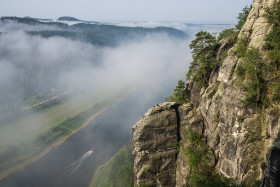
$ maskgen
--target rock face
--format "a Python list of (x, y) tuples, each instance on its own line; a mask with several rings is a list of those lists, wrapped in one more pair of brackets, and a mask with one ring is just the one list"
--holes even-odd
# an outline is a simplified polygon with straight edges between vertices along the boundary
[[(205, 132), (209, 147), (213, 149), (216, 158), (219, 158), (216, 167), (219, 172), (228, 177), (235, 179), (239, 182), (244, 181), (251, 181), (261, 178), (261, 174), (260, 163), (264, 161), (267, 150), (276, 137), (279, 129), (279, 113), (277, 107), (271, 106), (267, 109), (258, 108), (258, 106), (242, 107), (240, 103), (244, 96), (244, 94), (236, 84), (237, 80), (234, 74), (237, 65), (242, 60), (231, 54), (223, 61), (223, 66), (219, 69), (217, 78), (213, 75), (209, 85), (201, 95), (200, 102), (198, 107), (205, 121)], [(247, 20), (239, 35), (239, 39), (245, 36), (249, 37), (249, 47), (261, 48), (265, 38), (272, 26), (266, 21), (263, 16), (265, 8), (270, 7), (275, 0), (254, 0), (253, 6)], [(217, 137), (219, 137), (219, 143), (216, 145)], [(253, 139), (258, 141), (253, 141)]]
[[(266, 108), (253, 105), (246, 107), (241, 106), (240, 101), (244, 99), (244, 92), (236, 85), (237, 79), (234, 72), (241, 59), (232, 54), (231, 49), (218, 71), (211, 74), (209, 84), (205, 89), (201, 90), (197, 89), (194, 82), (189, 82), (187, 86), (190, 93), (190, 99), (189, 103), (179, 106), (174, 103), (164, 103), (154, 107), (148, 111), (145, 115), (133, 128), (134, 166), (135, 184), (147, 184), (151, 186), (185, 186), (188, 182), (186, 176), (188, 175), (189, 169), (187, 162), (188, 159), (182, 150), (188, 143), (184, 135), (184, 131), (188, 129), (201, 134), (206, 138), (209, 149), (208, 160), (209, 165), (214, 168), (216, 172), (230, 178), (234, 179), (238, 182), (244, 182), (251, 185), (256, 180), (261, 180), (262, 176), (262, 169), (265, 169), (263, 180), (263, 186), (279, 186), (280, 170), (280, 143), (276, 143), (270, 151), (269, 150), (279, 135), (280, 123), (279, 118), (280, 114), (278, 105), (272, 103)], [(264, 56), (262, 47), (265, 37), (271, 30), (271, 25), (267, 23), (263, 15), (266, 8), (271, 6), (276, 0), (254, 0), (251, 11), (245, 24), (239, 35), (239, 39), (245, 37), (249, 37), (249, 47), (258, 48)], [(265, 159), (268, 152), (266, 170), (264, 165)], [(176, 152), (176, 148), (177, 144), (183, 145)], [(270, 81), (268, 77), (266, 81)]]
[(264, 15), (265, 10), (267, 7), (271, 7), (272, 4), (278, 0), (254, 0), (253, 4), (252, 9), (247, 19), (246, 23), (243, 27), (240, 33), (239, 37), (243, 36), (244, 35), (250, 36), (250, 42), (249, 46), (253, 46), (260, 49), (267, 34), (270, 30), (271, 26), (267, 21), (263, 15)]
[(271, 150), (271, 151), (267, 156), (267, 163), (268, 167), (265, 169), (264, 173), (263, 182), (261, 186), (264, 187), (276, 187), (280, 186), (280, 142), (276, 142), (278, 143), (275, 143)]
[[(181, 146), (178, 152), (176, 167), (176, 185), (177, 187), (181, 187), (187, 184), (187, 176), (189, 173), (189, 167), (187, 163), (187, 158), (183, 150), (185, 149), (188, 144), (188, 141), (186, 137), (186, 130), (190, 130), (197, 133), (202, 134), (204, 130), (204, 127), (203, 118), (199, 112), (194, 111), (192, 106), (189, 102), (188, 104), (184, 104), (178, 107), (179, 117), (180, 121), (179, 126), (180, 141), (177, 143)], [(215, 159), (213, 156), (212, 159), (208, 162), (211, 164), (215, 163)]]
[(134, 183), (138, 185), (157, 186), (155, 185), (164, 186), (174, 186), (176, 182), (176, 162), (177, 152), (176, 150), (179, 136), (178, 135), (178, 106), (174, 103), (163, 103), (153, 107), (145, 113), (141, 120), (137, 122), (133, 128), (133, 137), (132, 142), (133, 146), (134, 166), (134, 174), (135, 178)]
[[(136, 185), (159, 186), (176, 186), (181, 187), (187, 183), (186, 176), (188, 173), (189, 168), (187, 164), (187, 159), (182, 150), (188, 144), (185, 133), (187, 129), (189, 129), (197, 133), (202, 134), (204, 130), (203, 116), (199, 112), (195, 111), (190, 103), (182, 105), (179, 105), (173, 102), (166, 102), (155, 106), (148, 110), (145, 114), (133, 127), (133, 136), (132, 140), (134, 161), (134, 182)], [(213, 168), (215, 165), (215, 158), (213, 153), (211, 152), (208, 156), (207, 161)]]

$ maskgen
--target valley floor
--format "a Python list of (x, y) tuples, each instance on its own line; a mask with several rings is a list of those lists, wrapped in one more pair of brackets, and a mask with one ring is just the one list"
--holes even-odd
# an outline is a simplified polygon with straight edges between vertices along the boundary
[[(0, 129), (0, 180), (12, 173), (37, 160), (62, 143), (70, 136), (88, 125), (90, 121), (96, 117), (110, 106), (115, 104), (125, 97), (129, 93), (128, 89), (117, 88), (112, 90), (105, 89), (97, 91), (92, 91), (84, 93), (71, 93), (71, 95), (64, 98), (61, 98), (53, 103), (49, 103), (38, 108), (28, 111), (5, 124), (1, 124)], [(12, 137), (8, 136), (12, 134)]]

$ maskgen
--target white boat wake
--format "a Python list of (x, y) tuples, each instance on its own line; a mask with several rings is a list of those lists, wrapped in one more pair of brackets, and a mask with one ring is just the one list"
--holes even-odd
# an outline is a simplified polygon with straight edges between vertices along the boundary
[(93, 153), (93, 150), (91, 150), (87, 152), (83, 155), (77, 160), (73, 162), (73, 163), (69, 165), (67, 171), (66, 170), (66, 175), (70, 175), (74, 173), (80, 166), (85, 160), (86, 159)]
[(54, 179), (54, 183), (57, 184), (61, 183), (66, 177), (68, 177), (77, 171), (78, 169), (87, 158), (94, 152), (94, 148), (93, 148), (87, 152), (80, 157), (80, 158), (73, 162), (65, 168), (65, 172), (63, 172), (63, 174), (59, 176), (55, 181)]

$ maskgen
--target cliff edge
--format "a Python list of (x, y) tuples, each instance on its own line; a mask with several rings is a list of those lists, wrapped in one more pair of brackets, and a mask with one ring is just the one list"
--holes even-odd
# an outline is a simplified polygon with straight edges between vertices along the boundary
[[(206, 86), (199, 87), (195, 78), (188, 79), (186, 91), (189, 95), (184, 104), (168, 103), (163, 103), (151, 108), (133, 128), (134, 181), (135, 185), (160, 186), (192, 186), (192, 183), (199, 184), (197, 181), (209, 182), (208, 186), (217, 182), (245, 184), (247, 186), (253, 186), (256, 181), (262, 181), (262, 186), (280, 186), (280, 168), (279, 164), (280, 156), (279, 136), (280, 120), (279, 102), (272, 99), (272, 94), (275, 90), (275, 84), (279, 81), (278, 72), (266, 69), (265, 73), (256, 74), (256, 79), (264, 82), (255, 85), (265, 85), (254, 95), (257, 99), (253, 102), (252, 96), (248, 94), (249, 87), (252, 81), (249, 70), (244, 70), (241, 75), (237, 71), (243, 67), (249, 67), (252, 58), (246, 57), (252, 53), (257, 55), (258, 61), (253, 61), (251, 66), (256, 67), (259, 62), (265, 67), (271, 66), (266, 51), (263, 47), (267, 37), (275, 25), (268, 21), (265, 16), (267, 9), (272, 7), (278, 0), (254, 0), (246, 22), (239, 33), (236, 43), (227, 51), (226, 57), (221, 60), (221, 65), (210, 73)], [(244, 50), (247, 54), (240, 55), (236, 52), (244, 40), (246, 40)], [(215, 58), (220, 59), (219, 54), (227, 46), (221, 42), (218, 48)], [(208, 179), (200, 179), (204, 177)]]

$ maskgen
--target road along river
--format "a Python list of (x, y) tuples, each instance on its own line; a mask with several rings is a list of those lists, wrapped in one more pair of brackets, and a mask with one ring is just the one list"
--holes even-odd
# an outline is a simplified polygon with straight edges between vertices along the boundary
[(109, 160), (117, 151), (131, 139), (131, 128), (151, 106), (164, 101), (166, 95), (157, 94), (152, 96), (148, 93), (136, 91), (125, 98), (116, 105), (111, 107), (92, 120), (88, 126), (70, 137), (61, 145), (47, 154), (42, 158), (10, 176), (0, 182), (0, 186), (7, 187), (15, 187), (19, 186), (24, 187), (36, 187), (45, 186), (50, 187), (54, 186), (77, 187), (86, 187), (88, 186), (97, 167)]

